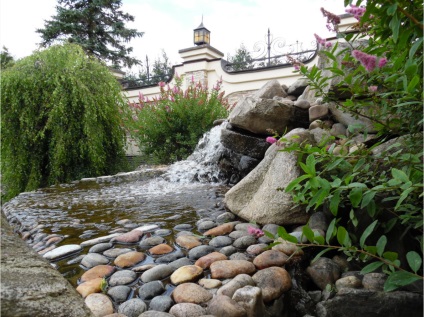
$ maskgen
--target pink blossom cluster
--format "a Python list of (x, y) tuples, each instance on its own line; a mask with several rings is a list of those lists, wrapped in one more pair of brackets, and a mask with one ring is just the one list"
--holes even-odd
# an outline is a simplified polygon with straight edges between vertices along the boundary
[(328, 48), (332, 46), (332, 43), (330, 42), (328, 42), (324, 39), (319, 36), (315, 33), (314, 35), (317, 41), (317, 43), (318, 43), (324, 47), (327, 47)]
[(377, 66), (380, 68), (385, 66), (387, 62), (387, 58), (384, 57), (379, 59), (376, 56), (368, 54), (358, 50), (353, 50), (352, 53), (353, 57), (359, 61), (366, 69), (366, 70), (370, 72), (374, 70)]
[(360, 7), (351, 4), (350, 7), (350, 8), (345, 9), (346, 12), (352, 14), (358, 21), (362, 17), (366, 10), (364, 7)]
[(264, 233), (261, 229), (257, 228), (256, 228), (249, 226), (248, 229), (248, 233), (256, 238), (262, 237), (264, 234)]
[(368, 87), (369, 92), (376, 92), (378, 90), (378, 86), (373, 85)]
[(267, 137), (266, 140), (266, 142), (272, 144), (277, 142), (277, 139), (273, 137)]
[(341, 20), (339, 16), (326, 10), (323, 8), (320, 9), (323, 15), (323, 16), (327, 18), (327, 22), (326, 26), (329, 31), (336, 31), (337, 29), (337, 25), (340, 24)]

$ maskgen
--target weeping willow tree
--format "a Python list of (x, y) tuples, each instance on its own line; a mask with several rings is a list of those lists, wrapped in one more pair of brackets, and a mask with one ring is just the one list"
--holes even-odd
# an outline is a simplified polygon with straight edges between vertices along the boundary
[(83, 177), (97, 176), (117, 172), (124, 160), (125, 133), (121, 123), (121, 113), (125, 111), (126, 103), (122, 97), (120, 86), (107, 67), (96, 59), (88, 57), (80, 47), (74, 44), (65, 44), (51, 47), (16, 62), (14, 66), (1, 72), (1, 174), (3, 198), (7, 200), (22, 192), (58, 183), (68, 182)]

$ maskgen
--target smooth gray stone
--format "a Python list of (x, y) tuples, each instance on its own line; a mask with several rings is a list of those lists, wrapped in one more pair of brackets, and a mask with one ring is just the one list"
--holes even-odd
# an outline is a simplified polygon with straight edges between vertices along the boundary
[(143, 285), (139, 288), (138, 292), (140, 299), (145, 300), (149, 300), (155, 297), (156, 296), (160, 295), (165, 292), (165, 287), (161, 281), (155, 280), (157, 281), (152, 281), (147, 283)]
[(111, 243), (100, 243), (93, 246), (89, 249), (88, 253), (102, 253), (102, 252), (107, 250), (113, 247), (113, 244)]
[(202, 245), (195, 247), (189, 251), (188, 256), (190, 260), (198, 260), (199, 258), (215, 251), (214, 247), (207, 245)]
[(174, 303), (174, 302), (170, 296), (162, 295), (161, 296), (157, 296), (152, 299), (149, 305), (149, 309), (152, 310), (162, 312), (168, 312)]
[(161, 280), (169, 276), (174, 272), (174, 268), (169, 265), (165, 264), (160, 264), (148, 270), (141, 275), (141, 280), (145, 283), (146, 283), (157, 280)]
[(115, 286), (108, 289), (107, 294), (108, 295), (117, 303), (119, 304), (126, 301), (128, 297), (131, 292), (132, 291), (130, 287), (125, 285), (117, 285), (119, 286)]
[(185, 257), (185, 254), (180, 250), (178, 250), (174, 252), (157, 258), (155, 260), (156, 263), (167, 263), (172, 262), (180, 258)]

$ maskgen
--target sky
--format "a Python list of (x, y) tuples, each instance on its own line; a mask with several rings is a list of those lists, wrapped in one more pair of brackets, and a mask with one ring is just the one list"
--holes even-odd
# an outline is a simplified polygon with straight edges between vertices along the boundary
[[(286, 45), (299, 41), (306, 49), (314, 39), (313, 34), (316, 33), (322, 37), (333, 36), (325, 27), (326, 20), (319, 11), (321, 7), (336, 14), (344, 14), (343, 0), (182, 0), (122, 0), (122, 10), (134, 16), (135, 20), (126, 26), (145, 33), (142, 37), (131, 40), (129, 44), (133, 49), (132, 56), (144, 61), (148, 55), (150, 61), (160, 58), (162, 51), (166, 53), (172, 65), (182, 63), (178, 50), (193, 47), (193, 30), (199, 26), (203, 18), (203, 24), (211, 33), (211, 41), (210, 45), (223, 53), (224, 57), (235, 54), (236, 50), (243, 44), (249, 51), (253, 51), (254, 44), (258, 42), (264, 42), (269, 27), (273, 39), (281, 38), (285, 40)], [(0, 47), (5, 46), (15, 59), (22, 58), (29, 55), (38, 48), (41, 38), (34, 30), (44, 27), (44, 20), (50, 20), (56, 13), (57, 0), (0, 0)], [(136, 67), (129, 71), (137, 72)]]

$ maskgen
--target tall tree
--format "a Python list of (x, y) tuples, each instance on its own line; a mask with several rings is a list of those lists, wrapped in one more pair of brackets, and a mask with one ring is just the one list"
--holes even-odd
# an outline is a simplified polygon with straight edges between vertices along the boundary
[(236, 50), (236, 52), (234, 56), (229, 58), (229, 62), (231, 63), (231, 68), (233, 71), (237, 71), (242, 70), (251, 69), (254, 67), (254, 63), (253, 59), (250, 54), (250, 53), (244, 45), (245, 44), (241, 44), (240, 48)]
[(14, 62), (14, 58), (13, 57), (9, 52), (8, 50), (4, 45), (0, 53), (0, 55), (1, 69), (5, 69), (10, 67), (13, 66)]
[(141, 37), (144, 33), (133, 29), (125, 28), (125, 22), (130, 21), (134, 21), (134, 17), (130, 14), (124, 13), (119, 9), (122, 5), (122, 0), (58, 0), (59, 5), (55, 7), (58, 15), (52, 16), (52, 20), (45, 20), (44, 29), (37, 29), (36, 32), (41, 34), (42, 40), (41, 45), (45, 47), (50, 45), (57, 41), (67, 41), (80, 45), (88, 53), (95, 56), (99, 59), (111, 62), (114, 66), (118, 67), (122, 64), (129, 67), (140, 62), (137, 59), (129, 56), (133, 49), (124, 44), (137, 37)]

